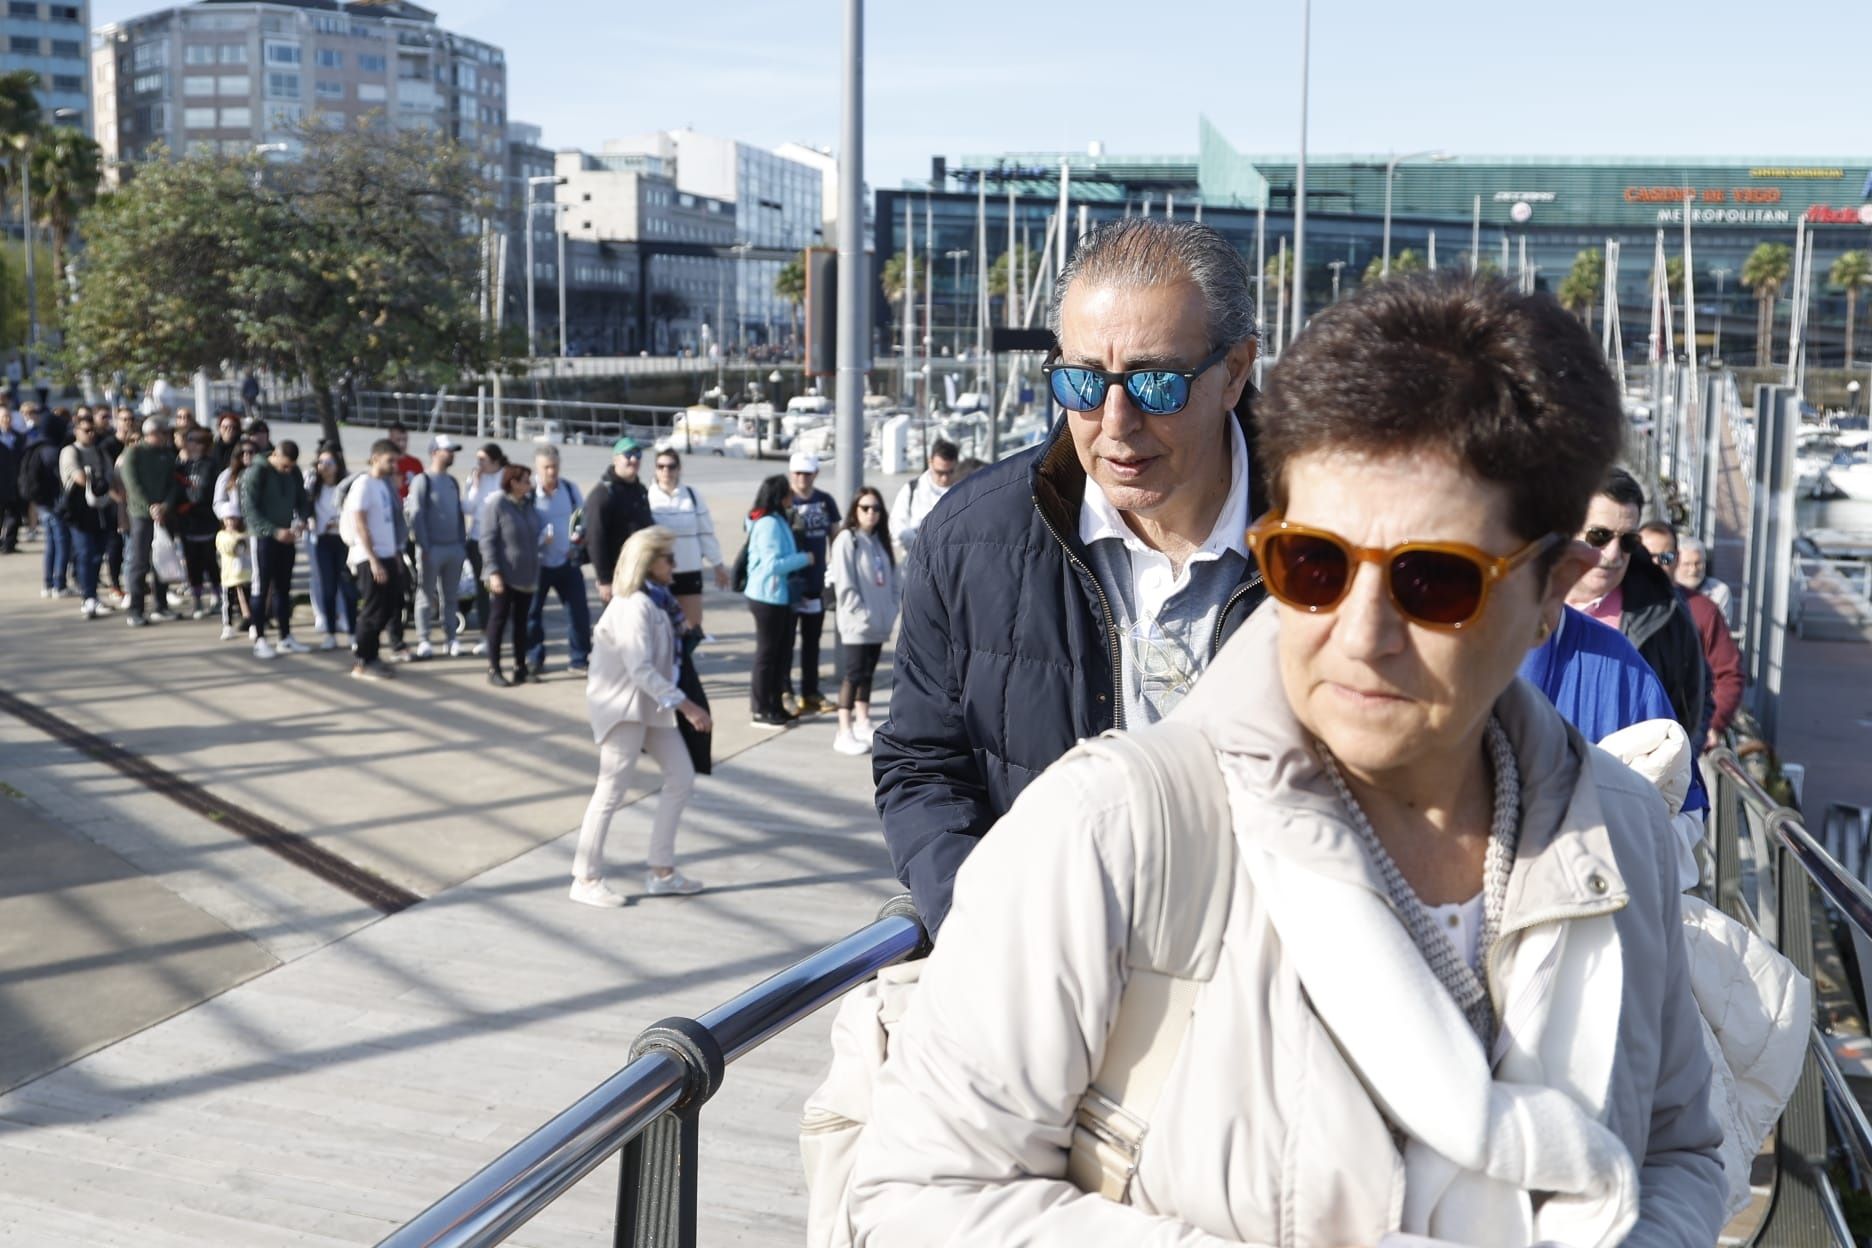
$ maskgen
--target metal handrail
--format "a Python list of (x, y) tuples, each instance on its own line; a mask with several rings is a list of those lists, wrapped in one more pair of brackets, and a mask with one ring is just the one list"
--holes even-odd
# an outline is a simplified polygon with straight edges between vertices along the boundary
[(1728, 749), (1718, 749), (1705, 756), (1708, 762), (1737, 785), (1742, 798), (1764, 823), (1768, 832), (1776, 835), (1826, 897), (1861, 934), (1872, 939), (1872, 892), (1832, 857), (1807, 831), (1802, 813), (1775, 800), (1741, 765), (1739, 759)]
[(701, 1105), (720, 1087), (726, 1065), (875, 975), (881, 969), (927, 950), (927, 936), (907, 897), (892, 899), (874, 923), (804, 958), (696, 1019), (668, 1018), (646, 1030), (633, 1045), (630, 1063), (381, 1242), (378, 1248), (488, 1248), (501, 1243), (611, 1156), (623, 1149), (626, 1163), (620, 1184), (618, 1243), (695, 1243), (695, 1131)]

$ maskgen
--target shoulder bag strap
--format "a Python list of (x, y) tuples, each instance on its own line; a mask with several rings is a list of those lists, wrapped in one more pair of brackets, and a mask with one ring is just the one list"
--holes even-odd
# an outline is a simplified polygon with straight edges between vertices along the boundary
[(1226, 786), (1210, 742), (1196, 726), (1173, 719), (1131, 734), (1111, 733), (1079, 748), (1125, 770), (1129, 780), (1138, 868), (1125, 986), (1100, 1066), (1076, 1113), (1067, 1175), (1080, 1189), (1126, 1204), (1151, 1117), (1179, 1051), (1200, 985), (1214, 975), (1235, 876), (1235, 849)]

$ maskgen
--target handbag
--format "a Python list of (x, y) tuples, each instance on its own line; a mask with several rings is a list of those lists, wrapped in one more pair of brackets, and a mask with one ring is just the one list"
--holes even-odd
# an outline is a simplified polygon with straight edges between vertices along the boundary
[[(1065, 1176), (1080, 1190), (1128, 1204), (1152, 1113), (1180, 1048), (1200, 986), (1215, 974), (1236, 868), (1226, 787), (1211, 744), (1196, 726), (1170, 719), (1134, 733), (1112, 733), (1083, 743), (1060, 760), (1093, 759), (1126, 775), (1141, 878), (1157, 880), (1158, 888), (1139, 890), (1127, 955), (1127, 978), (1103, 1060), (1076, 1110)], [(873, 979), (846, 996), (833, 1020), (831, 1069), (805, 1102), (798, 1133), (808, 1192), (807, 1243), (812, 1248), (849, 1248), (856, 1238), (850, 1215), (851, 1178), (878, 1074), (888, 1057), (891, 1038), (913, 996), (923, 962), (887, 966)]]
[(158, 525), (154, 529), (152, 541), (152, 568), (157, 579), (167, 583), (184, 584), (188, 578), (185, 561), (175, 539), (165, 527)]
[[(709, 701), (691, 657), (700, 638), (692, 632), (684, 634), (679, 643), (682, 652), (677, 684), (685, 696), (705, 710), (709, 710)], [(712, 732), (702, 732), (695, 729), (680, 713), (677, 717), (677, 725), (689, 754), (695, 773), (699, 776), (712, 775)]]

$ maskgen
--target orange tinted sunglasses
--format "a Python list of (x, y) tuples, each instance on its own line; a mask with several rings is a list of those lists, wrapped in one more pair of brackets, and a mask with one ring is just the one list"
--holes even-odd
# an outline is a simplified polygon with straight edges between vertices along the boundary
[(1270, 593), (1286, 606), (1314, 613), (1335, 609), (1350, 590), (1358, 563), (1372, 563), (1381, 568), (1390, 600), (1408, 620), (1443, 632), (1460, 630), (1483, 614), (1491, 587), (1519, 567), (1564, 540), (1560, 534), (1549, 534), (1502, 558), (1462, 543), (1410, 542), (1387, 548), (1360, 547), (1329, 531), (1286, 522), (1276, 509), (1251, 526), (1246, 537), (1257, 558)]

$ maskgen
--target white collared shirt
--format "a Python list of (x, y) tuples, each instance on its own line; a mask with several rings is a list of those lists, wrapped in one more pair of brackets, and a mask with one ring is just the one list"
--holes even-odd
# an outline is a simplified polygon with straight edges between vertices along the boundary
[(1211, 656), (1205, 639), (1195, 635), (1194, 622), (1214, 618), (1235, 588), (1235, 581), (1211, 587), (1205, 602), (1187, 604), (1193, 611), (1173, 610), (1167, 617), (1165, 608), (1189, 586), (1203, 565), (1217, 562), (1232, 552), (1251, 563), (1244, 533), (1249, 522), (1249, 465), (1246, 442), (1235, 420), (1229, 419), (1231, 454), (1230, 488), (1207, 539), (1176, 569), (1168, 555), (1147, 545), (1127, 524), (1096, 482), (1089, 478), (1079, 516), (1079, 538), (1093, 554), (1094, 570), (1102, 579), (1117, 574), (1114, 543), (1121, 545), (1130, 579), (1127, 585), (1106, 584), (1121, 631), (1128, 635), (1137, 629), (1153, 630), (1151, 644), (1167, 669), (1188, 669), (1171, 675), (1168, 683), (1176, 688), (1161, 693), (1146, 689), (1133, 667), (1134, 644), (1121, 644), (1120, 686), (1127, 726), (1138, 726), (1166, 715)]

